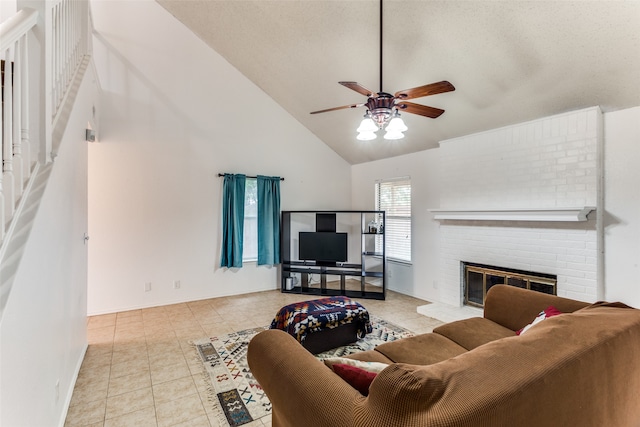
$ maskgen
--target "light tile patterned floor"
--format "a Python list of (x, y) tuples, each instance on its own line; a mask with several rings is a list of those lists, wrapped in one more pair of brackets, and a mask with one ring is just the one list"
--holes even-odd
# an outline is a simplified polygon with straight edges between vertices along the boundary
[(483, 309), (478, 307), (466, 306), (466, 305), (458, 307), (453, 306), (443, 303), (436, 302), (428, 305), (418, 307), (417, 312), (421, 314), (441, 321), (446, 323), (476, 317), (483, 317)]
[[(88, 318), (88, 348), (76, 383), (65, 426), (114, 427), (118, 426), (155, 427), (175, 426), (204, 427), (218, 427), (216, 416), (210, 408), (200, 366), (189, 341), (209, 336), (214, 336), (248, 328), (268, 325), (280, 307), (290, 303), (314, 298), (307, 295), (285, 294), (275, 290), (249, 294), (184, 303), (98, 316)], [(358, 300), (372, 314), (419, 333), (429, 332), (442, 322), (418, 314), (416, 308), (429, 303), (388, 290), (386, 301)], [(266, 417), (244, 426), (249, 427), (271, 426), (270, 418)]]

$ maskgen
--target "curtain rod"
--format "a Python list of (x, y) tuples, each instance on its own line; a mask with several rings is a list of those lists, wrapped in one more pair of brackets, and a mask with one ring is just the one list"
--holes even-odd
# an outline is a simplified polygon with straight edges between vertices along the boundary
[[(257, 176), (252, 176), (246, 175), (246, 178), (257, 179)], [(218, 177), (223, 177), (227, 174), (223, 173), (218, 173)], [(286, 179), (280, 176), (280, 180), (283, 181)]]

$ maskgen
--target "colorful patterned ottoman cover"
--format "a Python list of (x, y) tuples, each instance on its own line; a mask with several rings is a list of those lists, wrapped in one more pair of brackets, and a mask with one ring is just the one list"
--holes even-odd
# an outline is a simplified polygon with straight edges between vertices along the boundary
[(308, 334), (325, 330), (337, 328), (342, 325), (356, 323), (359, 338), (363, 338), (366, 334), (373, 332), (368, 311), (359, 303), (343, 296), (339, 296), (294, 303), (281, 308), (270, 325), (270, 329), (279, 329), (289, 333), (301, 343), (305, 341)]

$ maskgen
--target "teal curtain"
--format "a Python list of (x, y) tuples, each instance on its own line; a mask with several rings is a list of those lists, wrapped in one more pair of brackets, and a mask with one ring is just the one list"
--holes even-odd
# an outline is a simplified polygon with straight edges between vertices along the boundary
[(257, 207), (258, 257), (257, 265), (271, 265), (280, 263), (280, 177), (272, 177), (257, 175)]
[(223, 186), (222, 238), (222, 250), (220, 263), (221, 267), (242, 267), (243, 245), (245, 190), (246, 175), (241, 174), (225, 174)]

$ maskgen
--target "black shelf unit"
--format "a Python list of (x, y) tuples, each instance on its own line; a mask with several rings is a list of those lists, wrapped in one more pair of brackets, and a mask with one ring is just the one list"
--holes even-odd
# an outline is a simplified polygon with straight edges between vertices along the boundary
[[(336, 296), (340, 295), (356, 298), (385, 300), (386, 290), (386, 272), (385, 239), (383, 229), (385, 222), (385, 211), (283, 211), (281, 218), (281, 292), (325, 296)], [(318, 226), (317, 221), (322, 223), (321, 227), (326, 227), (327, 219), (331, 225), (331, 215), (335, 215), (336, 231), (348, 233), (349, 249), (349, 261), (342, 263), (317, 264), (313, 261), (305, 261), (297, 259), (297, 248), (296, 244), (299, 232), (314, 231)], [(319, 275), (319, 282), (315, 287), (311, 279), (313, 275)], [(338, 281), (327, 282), (327, 276), (338, 276)], [(375, 222), (376, 231), (370, 231), (369, 224)], [(376, 238), (382, 251), (376, 251)], [(355, 250), (359, 244), (359, 251)], [(359, 262), (353, 262), (357, 258)]]

